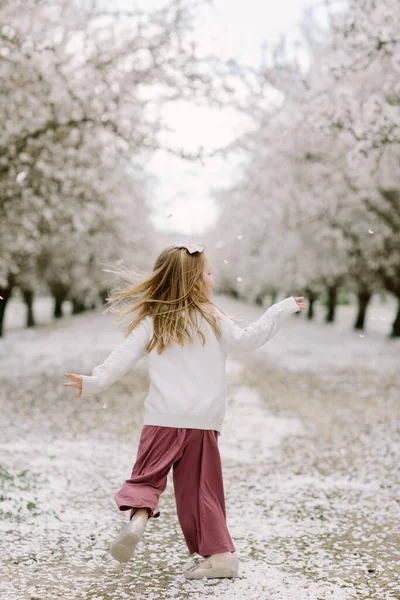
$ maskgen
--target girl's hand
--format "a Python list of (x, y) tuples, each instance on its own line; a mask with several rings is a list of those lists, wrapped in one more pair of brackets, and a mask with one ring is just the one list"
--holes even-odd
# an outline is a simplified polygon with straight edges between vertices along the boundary
[(75, 387), (77, 390), (76, 397), (80, 397), (82, 393), (82, 377), (79, 375), (77, 375), (69, 373), (65, 373), (65, 376), (70, 378), (74, 380), (73, 382), (64, 383), (64, 387), (65, 386)]
[(304, 300), (304, 297), (296, 297), (294, 298), (300, 309), (305, 309), (307, 306), (307, 304), (300, 301)]

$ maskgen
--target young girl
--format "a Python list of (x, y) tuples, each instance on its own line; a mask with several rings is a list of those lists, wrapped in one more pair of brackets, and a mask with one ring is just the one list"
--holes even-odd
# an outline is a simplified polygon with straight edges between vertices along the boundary
[(86, 396), (104, 391), (129, 371), (147, 353), (150, 388), (144, 404), (145, 414), (135, 463), (130, 476), (116, 493), (114, 499), (120, 511), (130, 510), (130, 519), (111, 545), (111, 555), (120, 562), (126, 562), (132, 557), (149, 518), (159, 518), (158, 499), (166, 487), (168, 473), (173, 467), (173, 481), (178, 519), (190, 554), (197, 553), (206, 559), (184, 572), (186, 579), (234, 577), (238, 574), (238, 561), (233, 543), (227, 528), (224, 491), (218, 440), (225, 414), (226, 377), (225, 364), (227, 353), (252, 351), (271, 339), (291, 314), (306, 308), (303, 297), (290, 297), (273, 305), (256, 321), (243, 329), (238, 326), (210, 301), (215, 281), (203, 246), (193, 245), (168, 246), (157, 258), (152, 273), (136, 285), (131, 285), (114, 293), (108, 298), (109, 308), (121, 316), (132, 315), (125, 340), (89, 376), (65, 373), (73, 382), (63, 384), (77, 389), (76, 396)]

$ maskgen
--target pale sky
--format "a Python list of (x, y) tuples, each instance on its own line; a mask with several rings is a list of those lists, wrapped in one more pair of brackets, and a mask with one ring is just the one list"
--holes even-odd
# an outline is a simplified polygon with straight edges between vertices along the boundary
[[(298, 36), (298, 25), (305, 7), (314, 4), (316, 0), (280, 0), (274, 3), (263, 0), (214, 0), (213, 5), (207, 8), (196, 32), (198, 41), (206, 48), (225, 59), (233, 57), (248, 65), (259, 66), (262, 46), (263, 41), (272, 42), (285, 32), (293, 39)], [(156, 154), (150, 164), (151, 172), (158, 176), (159, 182), (155, 189), (153, 203), (155, 210), (153, 221), (156, 227), (169, 232), (176, 231), (200, 237), (202, 232), (213, 223), (218, 213), (217, 207), (211, 196), (210, 187), (229, 186), (234, 176), (235, 165), (223, 159), (206, 160), (204, 165), (183, 161), (164, 152)], [(188, 151), (194, 151), (202, 144), (207, 151), (219, 147), (229, 142), (251, 126), (251, 121), (232, 110), (217, 111), (175, 102), (165, 113), (169, 125), (176, 130), (165, 139), (170, 145), (176, 147), (180, 145)], [(305, 53), (300, 58), (306, 63)]]

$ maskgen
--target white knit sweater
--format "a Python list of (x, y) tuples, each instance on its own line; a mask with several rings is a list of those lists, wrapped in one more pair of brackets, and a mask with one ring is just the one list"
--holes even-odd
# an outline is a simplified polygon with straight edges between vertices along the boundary
[(271, 339), (291, 314), (301, 310), (292, 296), (274, 304), (256, 321), (244, 328), (239, 327), (229, 318), (216, 309), (215, 313), (222, 333), (221, 339), (216, 335), (207, 321), (201, 317), (198, 323), (207, 338), (203, 347), (196, 331), (192, 336), (194, 341), (186, 340), (183, 347), (174, 342), (159, 355), (155, 348), (148, 354), (145, 349), (153, 334), (152, 317), (148, 316), (141, 321), (133, 331), (119, 346), (115, 348), (103, 363), (93, 369), (91, 376), (82, 375), (82, 397), (101, 392), (105, 390), (122, 377), (144, 356), (148, 356), (148, 371), (150, 378), (149, 391), (144, 403), (144, 425), (151, 425), (181, 428), (191, 428), (220, 431), (226, 411), (226, 379), (225, 364), (227, 353), (242, 352), (250, 352), (263, 345)]

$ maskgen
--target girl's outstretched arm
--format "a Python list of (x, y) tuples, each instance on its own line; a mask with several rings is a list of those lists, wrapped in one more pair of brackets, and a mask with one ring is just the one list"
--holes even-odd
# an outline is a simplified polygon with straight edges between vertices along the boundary
[(229, 318), (217, 311), (219, 318), (218, 323), (222, 333), (221, 342), (226, 352), (241, 352), (252, 351), (269, 341), (277, 332), (290, 315), (301, 310), (304, 304), (299, 305), (293, 297), (289, 297), (279, 302), (274, 304), (256, 321), (244, 328), (239, 327)]
[(146, 348), (149, 341), (149, 330), (143, 319), (125, 340), (111, 352), (104, 362), (93, 369), (91, 376), (81, 375), (82, 381), (82, 391), (81, 396), (86, 396), (98, 393), (103, 391), (125, 375), (146, 353)]

